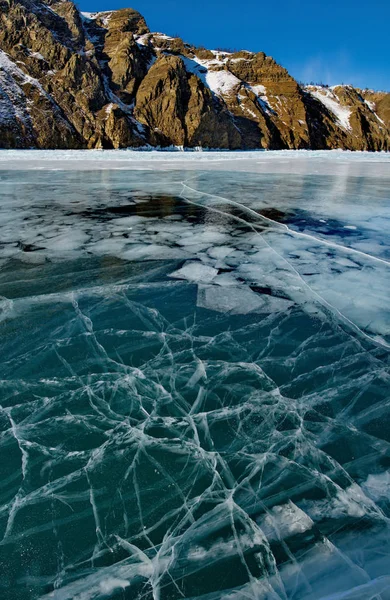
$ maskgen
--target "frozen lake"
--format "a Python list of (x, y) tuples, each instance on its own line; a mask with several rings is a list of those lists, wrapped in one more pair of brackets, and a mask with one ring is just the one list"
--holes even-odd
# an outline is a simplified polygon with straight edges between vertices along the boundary
[(9, 600), (180, 600), (339, 600), (390, 600), (390, 154), (331, 152), (170, 153), (122, 151), (0, 151), (0, 597)]

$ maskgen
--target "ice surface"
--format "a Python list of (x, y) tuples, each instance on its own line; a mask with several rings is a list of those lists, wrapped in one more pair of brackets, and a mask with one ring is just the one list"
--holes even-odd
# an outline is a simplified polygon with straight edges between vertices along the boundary
[(390, 360), (389, 281), (389, 156), (341, 153), (260, 153), (214, 154), (96, 153), (92, 170), (72, 168), (84, 153), (0, 152), (0, 318), (1, 322), (0, 411), (0, 593), (11, 600), (117, 600), (230, 599), (283, 600), (390, 600), (389, 406)]
[(16, 170), (25, 169), (86, 171), (106, 169), (125, 170), (154, 170), (171, 171), (184, 169), (183, 179), (186, 179), (188, 172), (201, 170), (212, 171), (261, 173), (268, 174), (275, 173), (295, 175), (323, 175), (338, 176), (333, 179), (332, 199), (334, 204), (337, 192), (343, 194), (343, 185), (349, 177), (381, 178), (388, 177), (390, 165), (390, 154), (385, 152), (317, 151), (294, 150), (270, 151), (209, 151), (198, 148), (188, 151), (173, 147), (163, 151), (147, 148), (142, 151), (130, 149), (124, 150), (63, 150), (59, 151), (41, 150), (0, 150), (0, 170)]

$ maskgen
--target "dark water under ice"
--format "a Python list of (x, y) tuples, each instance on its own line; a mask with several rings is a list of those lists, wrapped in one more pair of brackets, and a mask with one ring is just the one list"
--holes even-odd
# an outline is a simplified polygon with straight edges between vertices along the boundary
[(390, 600), (390, 179), (309, 175), (272, 175), (101, 170), (93, 172), (1, 172), (0, 177), (0, 596), (1, 600), (172, 600), (187, 599), (220, 600)]

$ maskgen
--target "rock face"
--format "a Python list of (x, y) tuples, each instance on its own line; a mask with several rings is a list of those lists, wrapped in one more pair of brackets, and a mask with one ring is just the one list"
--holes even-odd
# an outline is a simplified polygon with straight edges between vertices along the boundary
[(136, 10), (128, 9), (92, 14), (80, 13), (72, 2), (65, 0), (0, 0), (0, 148), (115, 148), (150, 145), (243, 149), (265, 148), (276, 149), (285, 148), (375, 150), (390, 150), (390, 94), (356, 89), (351, 86), (300, 86), (285, 69), (264, 53), (211, 51), (186, 44), (181, 39), (150, 32), (143, 17)]

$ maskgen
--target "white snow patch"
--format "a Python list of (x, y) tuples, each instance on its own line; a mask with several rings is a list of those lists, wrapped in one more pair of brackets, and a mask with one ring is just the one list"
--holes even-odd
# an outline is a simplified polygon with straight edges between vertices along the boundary
[[(22, 90), (13, 77), (14, 69), (18, 69), (15, 64), (8, 60), (8, 57), (0, 50), (0, 123), (11, 123), (16, 118), (25, 123), (28, 119), (28, 114), (25, 108), (26, 99)], [(11, 70), (9, 67), (11, 64)]]
[(221, 95), (230, 94), (232, 90), (241, 84), (241, 81), (229, 71), (222, 70), (224, 71), (208, 71), (206, 75), (206, 81), (210, 89), (217, 95)]
[(370, 110), (378, 120), (379, 121), (384, 125), (385, 125), (384, 121), (379, 117), (375, 111), (376, 111), (376, 106), (375, 102), (364, 100), (365, 104), (367, 105)]
[(234, 75), (227, 69), (217, 70), (213, 68), (225, 64), (218, 59), (204, 60), (195, 56), (192, 60), (182, 55), (181, 56), (187, 71), (193, 73), (199, 77), (208, 88), (217, 96), (229, 95), (234, 89), (242, 84), (241, 80)]
[(257, 116), (256, 113), (249, 108), (244, 105), (241, 104), (241, 107), (243, 110), (254, 118), (256, 119), (258, 118), (258, 114)]
[(308, 88), (309, 93), (323, 104), (336, 118), (338, 125), (347, 131), (351, 131), (350, 118), (352, 112), (350, 108), (341, 105), (339, 99), (332, 89), (320, 88), (314, 88), (310, 85)]
[(25, 74), (9, 57), (6, 53), (0, 50), (0, 74), (2, 70), (4, 73), (9, 73), (12, 77), (17, 78), (19, 85), (23, 85), (28, 83), (38, 88), (41, 94), (46, 97), (49, 98), (48, 94), (45, 91), (39, 82), (39, 81)]
[(215, 60), (223, 64), (227, 61), (232, 54), (231, 52), (225, 51), (215, 50), (211, 50), (212, 54), (214, 54), (215, 58)]
[(159, 32), (155, 32), (157, 33), (153, 33), (153, 36), (158, 38), (160, 39), (167, 40), (171, 40), (175, 39), (174, 37), (170, 36), (167, 35)]
[(109, 13), (103, 17), (102, 16), (102, 21), (103, 25), (107, 26), (112, 16), (112, 12)]
[(99, 18), (101, 18), (103, 25), (107, 26), (112, 15), (115, 11), (103, 11), (101, 12), (80, 12), (80, 13), (82, 17), (83, 18), (87, 20), (95, 20)]
[(31, 103), (26, 97), (23, 90), (24, 85), (29, 84), (37, 88), (40, 94), (49, 100), (57, 117), (59, 117), (59, 111), (58, 107), (53, 100), (42, 87), (39, 81), (25, 74), (9, 57), (6, 53), (0, 50), (0, 122), (7, 123), (14, 121), (16, 119), (21, 121), (30, 126), (29, 109)]
[(44, 60), (46, 59), (42, 56), (43, 55), (37, 52), (31, 52), (30, 50), (30, 56), (31, 56), (38, 59), (39, 60)]
[(365, 99), (365, 103), (369, 108), (372, 112), (376, 112), (375, 111), (376, 106), (374, 102), (366, 100)]
[(105, 109), (106, 114), (108, 115), (112, 112), (114, 104), (112, 103), (111, 103), (107, 105)]
[(266, 89), (264, 85), (259, 84), (257, 85), (248, 85), (247, 87), (257, 96), (257, 100), (261, 107), (263, 111), (269, 114), (273, 114), (274, 112), (272, 108), (268, 99)]
[(150, 38), (150, 34), (148, 32), (147, 34), (139, 35), (135, 35), (134, 38), (136, 41), (138, 45), (144, 46), (148, 46), (148, 43)]
[(266, 89), (264, 85), (260, 85), (260, 84), (258, 85), (250, 86), (250, 89), (257, 95), (262, 96), (266, 95)]

